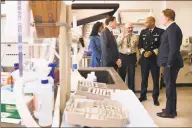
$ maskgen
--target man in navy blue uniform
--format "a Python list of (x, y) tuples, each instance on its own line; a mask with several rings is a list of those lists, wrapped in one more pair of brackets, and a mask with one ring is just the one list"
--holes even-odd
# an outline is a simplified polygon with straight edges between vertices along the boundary
[(163, 74), (165, 86), (166, 86), (166, 99), (167, 97), (166, 105), (165, 109), (162, 109), (162, 112), (158, 113), (157, 112), (157, 116), (165, 118), (175, 118), (173, 117), (177, 116), (176, 105), (177, 101), (176, 88), (176, 82), (179, 71), (184, 65), (183, 63), (183, 59), (180, 52), (180, 47), (182, 43), (182, 39), (183, 37), (182, 32), (179, 26), (174, 22), (175, 18), (175, 12), (171, 9), (165, 9), (163, 12), (164, 25), (166, 26), (166, 30), (162, 36), (161, 40), (161, 44), (159, 50), (158, 61), (158, 65), (162, 67), (163, 65), (164, 69), (164, 74)]
[(159, 100), (158, 102), (159, 92), (159, 75), (160, 69), (158, 65), (157, 66), (157, 61), (158, 49), (160, 45), (160, 40), (162, 33), (163, 35), (164, 30), (155, 26), (155, 18), (151, 16), (146, 19), (145, 25), (147, 28), (142, 30), (140, 34), (138, 47), (139, 47), (141, 54), (141, 61), (140, 59), (141, 65), (141, 73), (142, 77), (141, 88), (141, 92), (140, 99), (139, 97), (140, 102), (147, 100), (147, 95), (146, 97), (148, 84), (149, 71), (151, 70), (152, 77), (153, 81), (153, 97), (154, 105), (159, 106)]

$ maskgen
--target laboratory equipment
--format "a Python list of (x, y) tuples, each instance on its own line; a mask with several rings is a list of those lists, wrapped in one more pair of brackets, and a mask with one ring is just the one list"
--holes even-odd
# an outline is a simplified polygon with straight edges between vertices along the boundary
[(97, 82), (97, 78), (95, 74), (95, 72), (90, 72), (92, 73), (88, 74), (87, 79), (89, 81)]
[[(33, 118), (32, 115), (31, 115), (23, 102), (23, 87), (30, 83), (30, 82), (38, 80), (36, 79), (39, 78), (43, 78), (43, 76), (48, 75), (50, 71), (50, 68), (47, 68), (48, 64), (53, 62), (54, 55), (55, 51), (54, 47), (53, 47), (50, 57), (47, 59), (45, 55), (46, 55), (46, 50), (42, 50), (42, 54), (40, 54), (40, 57), (31, 59), (30, 57), (29, 62), (30, 65), (32, 61), (32, 66), (28, 66), (31, 67), (27, 71), (28, 74), (32, 73), (34, 75), (24, 75), (24, 76), (17, 79), (15, 83), (15, 90), (17, 98), (16, 102), (19, 114), (21, 115), (22, 120), (26, 127), (39, 127), (39, 126)], [(66, 21), (66, 17), (67, 11), (70, 15), (70, 6), (67, 6), (64, 4), (65, 3), (60, 1), (61, 8), (60, 9), (61, 13), (60, 18), (61, 24), (58, 26), (66, 26), (60, 28), (60, 34), (62, 35), (60, 38), (62, 42), (60, 46), (60, 69), (61, 67), (60, 74), (60, 79), (62, 77), (60, 80), (61, 88), (63, 90), (65, 82), (64, 80), (66, 80), (68, 77), (67, 67), (71, 67), (66, 65), (65, 64), (65, 59), (67, 60), (66, 56), (67, 54), (65, 53), (69, 53), (67, 49), (68, 49), (70, 45), (67, 44), (65, 40), (66, 40), (66, 28), (68, 28), (69, 31), (70, 30), (70, 24), (69, 27), (68, 27)], [(41, 2), (33, 2), (31, 3), (41, 5)], [(70, 41), (70, 35), (71, 35), (70, 31), (67, 32), (70, 32), (68, 33), (69, 43)], [(62, 94), (66, 95), (67, 91), (66, 88)], [(42, 118), (42, 116), (43, 115), (39, 114), (39, 118)], [(39, 24), (37, 23), (35, 23), (36, 28)], [(56, 45), (54, 43), (50, 43), (54, 46)], [(49, 23), (52, 25), (54, 25), (54, 23)], [(54, 40), (49, 40), (52, 42), (54, 42)], [(43, 17), (44, 15), (45, 14), (40, 15)], [(52, 112), (52, 109), (50, 109), (50, 112)], [(63, 77), (65, 77), (67, 78), (63, 79)], [(62, 100), (65, 102), (66, 102), (64, 99)], [(66, 8), (68, 8), (67, 10), (66, 12)], [(33, 45), (37, 45), (39, 44), (35, 44)], [(42, 126), (42, 122), (40, 122), (41, 124)], [(41, 24), (42, 26), (43, 24), (43, 23)], [(50, 101), (52, 101), (51, 98)], [(51, 106), (50, 106), (51, 108), (53, 107)]]
[(40, 85), (40, 92), (39, 96), (40, 100), (41, 104), (40, 102), (39, 118), (39, 125), (43, 127), (46, 127), (51, 126), (52, 122), (52, 105), (53, 107), (52, 103), (53, 105), (52, 98), (52, 85), (50, 85), (48, 79), (43, 79), (45, 80), (41, 80), (41, 84), (43, 85)]
[(191, 38), (190, 36), (188, 41), (189, 43), (189, 47), (190, 49), (188, 54), (189, 66), (189, 71), (184, 75), (192, 74), (192, 35)]
[(113, 92), (115, 91), (112, 89), (108, 89), (106, 84), (104, 83), (100, 83), (91, 81), (83, 80), (79, 80), (78, 82), (77, 89), (74, 94), (77, 95), (84, 96), (88, 99), (99, 100), (110, 99), (112, 91)]
[(77, 125), (93, 127), (125, 127), (128, 123), (128, 112), (122, 108), (121, 104), (118, 101), (105, 99), (105, 100), (102, 101), (87, 99), (86, 98), (82, 96), (83, 97), (78, 96), (80, 97), (75, 97), (71, 99), (69, 104), (66, 107), (65, 112), (64, 110), (65, 116), (65, 122), (70, 125)]
[[(61, 15), (60, 20), (62, 22), (60, 26), (66, 26), (64, 27), (60, 27), (60, 35), (62, 35), (60, 38), (60, 79), (60, 84), (62, 93), (61, 96), (62, 99), (60, 103), (61, 103), (61, 107), (60, 108), (62, 113), (63, 111), (65, 106), (66, 100), (66, 94), (69, 93), (68, 91), (70, 87), (70, 74), (71, 68), (70, 70), (71, 65), (70, 61), (71, 55), (70, 57), (71, 41), (71, 32), (70, 27), (66, 27), (69, 26), (70, 26), (71, 22), (70, 18), (71, 14), (70, 10), (71, 6), (68, 6), (67, 9), (64, 7), (67, 7), (62, 4), (61, 9), (61, 11), (63, 15)], [(39, 127), (28, 112), (24, 104), (22, 103), (23, 99), (22, 89), (24, 84), (25, 84), (30, 80), (31, 82), (31, 79), (23, 77), (16, 81), (16, 90), (18, 98), (17, 101), (18, 108), (19, 112), (22, 117), (23, 121), (27, 128), (28, 127)], [(31, 71), (39, 72), (40, 71), (38, 67), (40, 66), (37, 64), (43, 62), (38, 60), (39, 61), (33, 60), (34, 64), (33, 66), (37, 68)], [(115, 9), (111, 11), (107, 12), (107, 14), (111, 15), (119, 7), (120, 6), (116, 4), (111, 4), (111, 6), (115, 6)], [(106, 13), (104, 13), (105, 15), (101, 14), (102, 15), (96, 15), (97, 18), (106, 18)], [(102, 3), (101, 6), (95, 5), (93, 6), (98, 8), (98, 7), (102, 9), (102, 8), (106, 9), (106, 6), (102, 6), (104, 5)], [(77, 25), (79, 25), (84, 22), (89, 22), (91, 21), (87, 21), (79, 22), (78, 20)], [(86, 5), (85, 6), (84, 4), (79, 6), (84, 6), (84, 8), (91, 7)], [(73, 5), (72, 8), (79, 7), (78, 5)], [(67, 12), (68, 12), (67, 21), (65, 15), (65, 14)], [(43, 25), (44, 23), (40, 24), (36, 23), (35, 25)], [(82, 57), (76, 57), (79, 59)], [(66, 25), (66, 20), (67, 22), (67, 24)], [(47, 65), (49, 62), (48, 60)], [(65, 35), (67, 34), (68, 36)], [(67, 39), (68, 41), (65, 40)], [(82, 55), (84, 54), (79, 54)], [(46, 64), (45, 62), (44, 65)]]

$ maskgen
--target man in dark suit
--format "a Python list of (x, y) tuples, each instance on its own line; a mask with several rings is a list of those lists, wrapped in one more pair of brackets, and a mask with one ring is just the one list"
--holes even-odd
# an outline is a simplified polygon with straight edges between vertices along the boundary
[(158, 100), (159, 94), (159, 73), (160, 69), (158, 65), (157, 66), (157, 61), (158, 49), (160, 45), (160, 39), (164, 31), (164, 30), (155, 26), (155, 18), (151, 16), (147, 18), (146, 21), (145, 25), (147, 28), (142, 30), (140, 34), (138, 46), (141, 52), (141, 57), (140, 61), (141, 65), (141, 73), (142, 77), (141, 88), (141, 92), (140, 99), (139, 97), (140, 102), (147, 100), (147, 95), (146, 97), (147, 92), (148, 82), (149, 72), (151, 71), (153, 82), (153, 97), (154, 105), (159, 106), (159, 104), (160, 104)]
[(173, 117), (177, 116), (176, 105), (177, 101), (176, 88), (176, 82), (179, 71), (184, 65), (183, 63), (183, 59), (180, 52), (180, 47), (182, 43), (182, 39), (183, 37), (182, 32), (179, 26), (174, 22), (175, 18), (175, 12), (171, 9), (165, 9), (163, 12), (164, 22), (165, 27), (166, 25), (166, 30), (162, 36), (161, 40), (161, 44), (159, 50), (158, 61), (158, 65), (164, 67), (164, 72), (163, 77), (164, 75), (164, 80), (166, 88), (166, 99), (167, 97), (166, 105), (165, 109), (162, 109), (162, 112), (158, 113), (157, 112), (157, 116), (165, 118), (175, 118)]
[(117, 45), (116, 40), (112, 33), (112, 30), (116, 28), (116, 18), (114, 17), (108, 17), (105, 22), (106, 26), (104, 30), (102, 31), (100, 36), (101, 42), (101, 66), (104, 67), (114, 67), (115, 70), (117, 70), (117, 68), (121, 66), (121, 60), (119, 58), (119, 54)]

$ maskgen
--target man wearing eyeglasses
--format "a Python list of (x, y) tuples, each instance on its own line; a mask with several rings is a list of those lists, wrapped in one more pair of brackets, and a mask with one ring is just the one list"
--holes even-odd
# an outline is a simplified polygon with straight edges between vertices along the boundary
[(158, 49), (160, 45), (160, 40), (162, 33), (163, 35), (164, 30), (155, 26), (155, 18), (151, 16), (147, 18), (145, 23), (146, 29), (143, 29), (140, 34), (139, 40), (139, 44), (138, 46), (140, 50), (141, 54), (141, 73), (142, 77), (141, 88), (141, 92), (140, 99), (139, 97), (140, 102), (147, 100), (147, 95), (146, 97), (148, 84), (149, 71), (151, 71), (153, 82), (153, 92), (152, 96), (153, 96), (154, 105), (159, 106), (159, 100), (158, 102), (159, 92), (159, 81), (160, 69), (157, 64), (157, 61)]
[(133, 34), (133, 27), (131, 23), (127, 23), (126, 25), (125, 23), (125, 28), (121, 34), (121, 35), (118, 36), (117, 40), (117, 44), (119, 48), (120, 56), (121, 61), (122, 59), (122, 65), (119, 69), (119, 73), (122, 79), (125, 81), (127, 72), (128, 74), (128, 85), (129, 89), (131, 89), (134, 93), (135, 91), (135, 66), (137, 63), (139, 59), (138, 41), (138, 39), (139, 39), (137, 35)]

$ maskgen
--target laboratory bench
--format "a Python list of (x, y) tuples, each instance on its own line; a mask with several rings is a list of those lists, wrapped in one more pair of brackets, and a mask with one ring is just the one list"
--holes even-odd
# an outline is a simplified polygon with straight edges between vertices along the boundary
[[(129, 122), (128, 127), (140, 126), (157, 127), (156, 125), (151, 118), (146, 110), (143, 106), (139, 101), (135, 94), (130, 90), (129, 90), (127, 86), (114, 69), (115, 68), (101, 67), (94, 68), (88, 67), (90, 68), (81, 68), (79, 69), (79, 73), (84, 77), (86, 78), (89, 73), (93, 71), (94, 71), (96, 76), (97, 76), (97, 82), (99, 82), (106, 83), (108, 88), (113, 89), (118, 89), (122, 91), (123, 92), (116, 97), (113, 97), (112, 100), (117, 100), (126, 108), (129, 113), (129, 118), (130, 124)], [(64, 112), (62, 112), (60, 113), (59, 103), (54, 103), (56, 104), (54, 112), (55, 113), (53, 118), (57, 118), (55, 119), (53, 119), (54, 124), (52, 125), (57, 126), (63, 127), (67, 127), (70, 125), (65, 124), (64, 118)], [(15, 124), (1, 123), (1, 126), (4, 127), (23, 127), (23, 126)], [(60, 88), (59, 86), (58, 91), (56, 98), (56, 102), (59, 101), (60, 101)], [(138, 121), (140, 121), (140, 124), (138, 124)]]
[[(114, 69), (115, 68), (102, 67), (98, 67), (94, 68), (91, 67), (87, 68), (81, 68), (79, 69), (79, 73), (84, 77), (86, 78), (89, 73), (93, 71), (94, 71), (97, 78), (97, 82), (99, 82), (106, 83), (108, 88), (112, 89), (116, 89), (122, 91), (116, 96), (111, 98), (112, 100), (116, 100), (119, 101), (128, 112), (129, 122), (127, 126), (125, 127), (157, 127), (157, 126), (149, 115), (145, 108), (143, 106), (138, 99), (134, 93), (130, 90), (129, 90), (127, 86), (118, 74)], [(61, 127), (80, 127), (78, 126), (74, 126), (66, 124), (64, 120), (65, 119), (65, 115), (63, 112), (62, 118)]]

